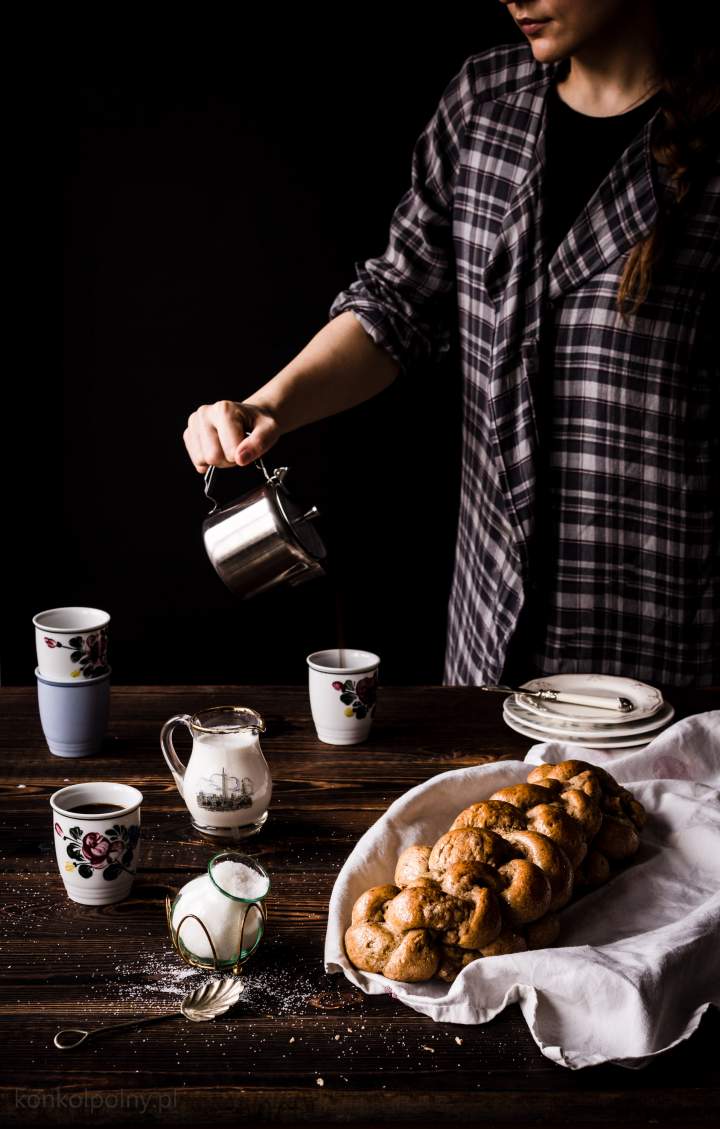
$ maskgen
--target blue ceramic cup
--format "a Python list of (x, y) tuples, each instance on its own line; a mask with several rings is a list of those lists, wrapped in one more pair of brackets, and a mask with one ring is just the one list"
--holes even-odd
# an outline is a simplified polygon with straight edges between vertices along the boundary
[(101, 677), (71, 683), (65, 682), (53, 682), (42, 676), (37, 667), (36, 672), (39, 711), (42, 729), (50, 751), (53, 755), (68, 758), (83, 757), (99, 751), (108, 726), (111, 670)]

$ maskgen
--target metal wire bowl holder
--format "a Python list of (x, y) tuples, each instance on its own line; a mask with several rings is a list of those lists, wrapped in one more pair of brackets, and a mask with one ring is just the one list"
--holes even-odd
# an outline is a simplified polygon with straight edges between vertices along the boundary
[[(208, 862), (208, 872), (213, 883), (211, 868), (213, 863), (223, 856), (232, 855), (236, 858), (252, 864), (252, 868), (268, 878), (268, 888), (260, 899), (248, 899), (235, 896), (218, 887), (228, 897), (243, 904), (239, 910), (239, 924), (237, 956), (229, 959), (220, 957), (208, 927), (196, 913), (185, 913), (175, 926), (173, 922), (173, 910), (182, 890), (176, 892), (174, 896), (166, 895), (165, 904), (167, 925), (173, 947), (182, 960), (188, 965), (206, 970), (228, 972), (238, 975), (246, 961), (255, 953), (265, 934), (268, 914), (264, 900), (270, 888), (270, 878), (260, 864), (254, 858), (231, 851), (223, 851), (213, 856)], [(200, 957), (190, 951), (179, 937), (184, 923), (189, 920), (194, 920), (203, 932), (211, 950), (212, 957)], [(244, 942), (248, 913), (252, 908), (260, 914), (260, 926), (255, 942), (249, 950), (244, 951)]]

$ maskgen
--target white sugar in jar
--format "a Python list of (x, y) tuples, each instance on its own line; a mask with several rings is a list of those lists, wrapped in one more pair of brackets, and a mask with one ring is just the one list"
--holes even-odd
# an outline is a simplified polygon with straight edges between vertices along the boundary
[(171, 922), (178, 948), (185, 959), (212, 963), (214, 958), (210, 938), (215, 948), (215, 957), (219, 964), (229, 965), (244, 961), (258, 946), (264, 933), (265, 913), (263, 902), (269, 891), (271, 879), (263, 867), (251, 856), (230, 850), (215, 855), (209, 860), (207, 872), (193, 879), (180, 889), (172, 905)]

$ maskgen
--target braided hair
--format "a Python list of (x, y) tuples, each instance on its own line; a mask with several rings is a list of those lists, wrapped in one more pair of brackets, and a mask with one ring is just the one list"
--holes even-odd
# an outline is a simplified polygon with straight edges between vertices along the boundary
[(656, 0), (657, 37), (657, 68), (660, 96), (660, 111), (653, 124), (651, 151), (655, 161), (667, 168), (670, 191), (660, 205), (656, 221), (650, 233), (632, 248), (624, 267), (616, 297), (617, 310), (627, 323), (627, 313), (634, 314), (646, 299), (651, 285), (653, 268), (664, 257), (680, 228), (689, 206), (701, 189), (717, 155), (720, 136), (720, 53), (717, 46), (720, 22), (713, 6), (703, 10), (702, 21), (710, 27), (700, 29), (687, 10), (680, 13), (674, 0)]

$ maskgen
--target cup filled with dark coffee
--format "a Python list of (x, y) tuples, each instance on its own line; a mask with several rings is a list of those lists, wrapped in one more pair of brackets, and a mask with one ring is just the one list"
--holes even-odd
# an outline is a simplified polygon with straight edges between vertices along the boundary
[(113, 782), (90, 782), (69, 785), (53, 793), (49, 800), (53, 815), (53, 834), (59, 870), (69, 899), (82, 904), (101, 905), (120, 901), (129, 895), (136, 872), (140, 851), (140, 812), (143, 796), (139, 790), (131, 786)]

